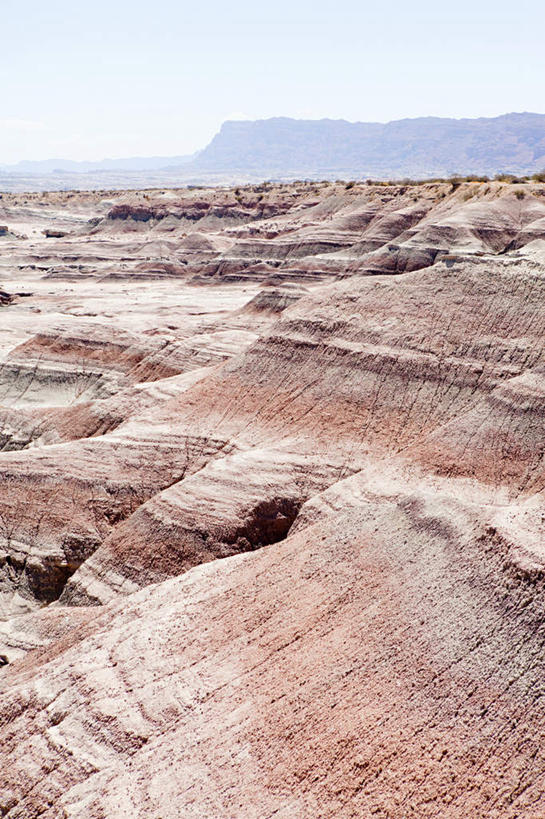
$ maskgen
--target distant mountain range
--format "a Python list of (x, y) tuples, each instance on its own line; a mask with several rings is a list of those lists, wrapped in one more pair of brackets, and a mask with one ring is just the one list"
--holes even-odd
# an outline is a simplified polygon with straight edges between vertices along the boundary
[(442, 176), (458, 173), (492, 174), (508, 170), (517, 173), (533, 172), (545, 169), (545, 115), (528, 113), (509, 114), (494, 118), (464, 119), (427, 118), (408, 119), (387, 123), (352, 123), (341, 120), (300, 120), (277, 118), (249, 122), (227, 121), (209, 145), (191, 163), (194, 169), (264, 172), (279, 175), (290, 173), (331, 176), (337, 174), (343, 177)]
[(154, 184), (169, 184), (175, 177), (178, 183), (230, 180), (316, 178), (391, 178), (444, 176), (475, 173), (492, 175), (501, 172), (528, 174), (545, 169), (545, 115), (530, 113), (512, 113), (493, 118), (455, 119), (430, 117), (400, 120), (388, 123), (354, 123), (341, 120), (300, 120), (281, 117), (254, 121), (227, 121), (209, 144), (199, 153), (189, 156), (110, 159), (94, 162), (79, 162), (60, 159), (20, 162), (16, 165), (0, 166), (0, 188), (10, 176), (41, 176), (53, 173), (70, 174), (71, 185), (78, 174), (89, 174), (89, 181), (101, 174), (131, 174), (131, 185), (140, 172), (143, 182), (152, 178)]
[(183, 155), (171, 157), (139, 157), (115, 159), (106, 159), (98, 161), (80, 161), (61, 159), (37, 160), (24, 160), (12, 165), (0, 165), (0, 173), (6, 173), (39, 175), (51, 173), (83, 173), (117, 171), (161, 170), (170, 167), (178, 167), (191, 161), (195, 155)]

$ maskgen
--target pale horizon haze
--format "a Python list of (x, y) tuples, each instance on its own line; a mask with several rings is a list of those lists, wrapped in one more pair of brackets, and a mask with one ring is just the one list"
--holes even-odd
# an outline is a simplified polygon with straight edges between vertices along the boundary
[(206, 145), (226, 119), (257, 119), (279, 116), (313, 119), (325, 118), (380, 122), (418, 116), (468, 117), (493, 116), (514, 111), (545, 112), (543, 97), (545, 61), (542, 37), (545, 9), (542, 0), (521, 0), (517, 3), (487, 0), (460, 0), (449, 5), (430, 0), (376, 2), (345, 0), (336, 3), (278, 0), (272, 5), (236, 0), (203, 4), (168, 1), (152, 4), (140, 0), (76, 4), (63, 0), (47, 2), (3, 0), (2, 45), (0, 56), (1, 107), (0, 116), (0, 165), (24, 160), (57, 158), (85, 160), (139, 156), (190, 154)]

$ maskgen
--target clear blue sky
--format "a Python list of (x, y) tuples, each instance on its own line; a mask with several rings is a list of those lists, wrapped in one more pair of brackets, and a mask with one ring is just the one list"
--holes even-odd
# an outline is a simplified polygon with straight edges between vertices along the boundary
[(490, 116), (511, 111), (545, 111), (545, 0), (417, 0), (221, 0), (145, 0), (0, 0), (1, 21), (0, 76), (0, 163), (56, 157), (79, 159), (189, 153), (204, 146), (226, 118), (262, 118), (280, 115), (296, 117), (380, 121), (425, 115), (454, 116)]

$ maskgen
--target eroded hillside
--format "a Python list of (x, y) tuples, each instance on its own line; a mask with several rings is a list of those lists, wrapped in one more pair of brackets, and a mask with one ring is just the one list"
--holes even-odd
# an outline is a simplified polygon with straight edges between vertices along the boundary
[(0, 401), (0, 815), (10, 817), (218, 817), (540, 817), (545, 814), (543, 733), (545, 574), (545, 185), (447, 182), (413, 186), (317, 184), (188, 190), (7, 195), (0, 205)]

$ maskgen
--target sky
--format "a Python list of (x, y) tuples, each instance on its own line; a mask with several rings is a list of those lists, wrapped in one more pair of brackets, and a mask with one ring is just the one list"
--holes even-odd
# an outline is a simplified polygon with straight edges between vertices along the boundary
[(206, 146), (225, 119), (253, 119), (281, 116), (315, 119), (325, 117), (355, 121), (379, 121), (430, 115), (460, 117), (493, 116), (512, 111), (545, 112), (544, 0), (351, 0), (220, 0), (154, 0), (95, 0), (86, 3), (63, 0), (0, 0), (0, 165), (26, 159), (64, 158), (93, 160), (137, 156), (171, 156), (191, 153)]

